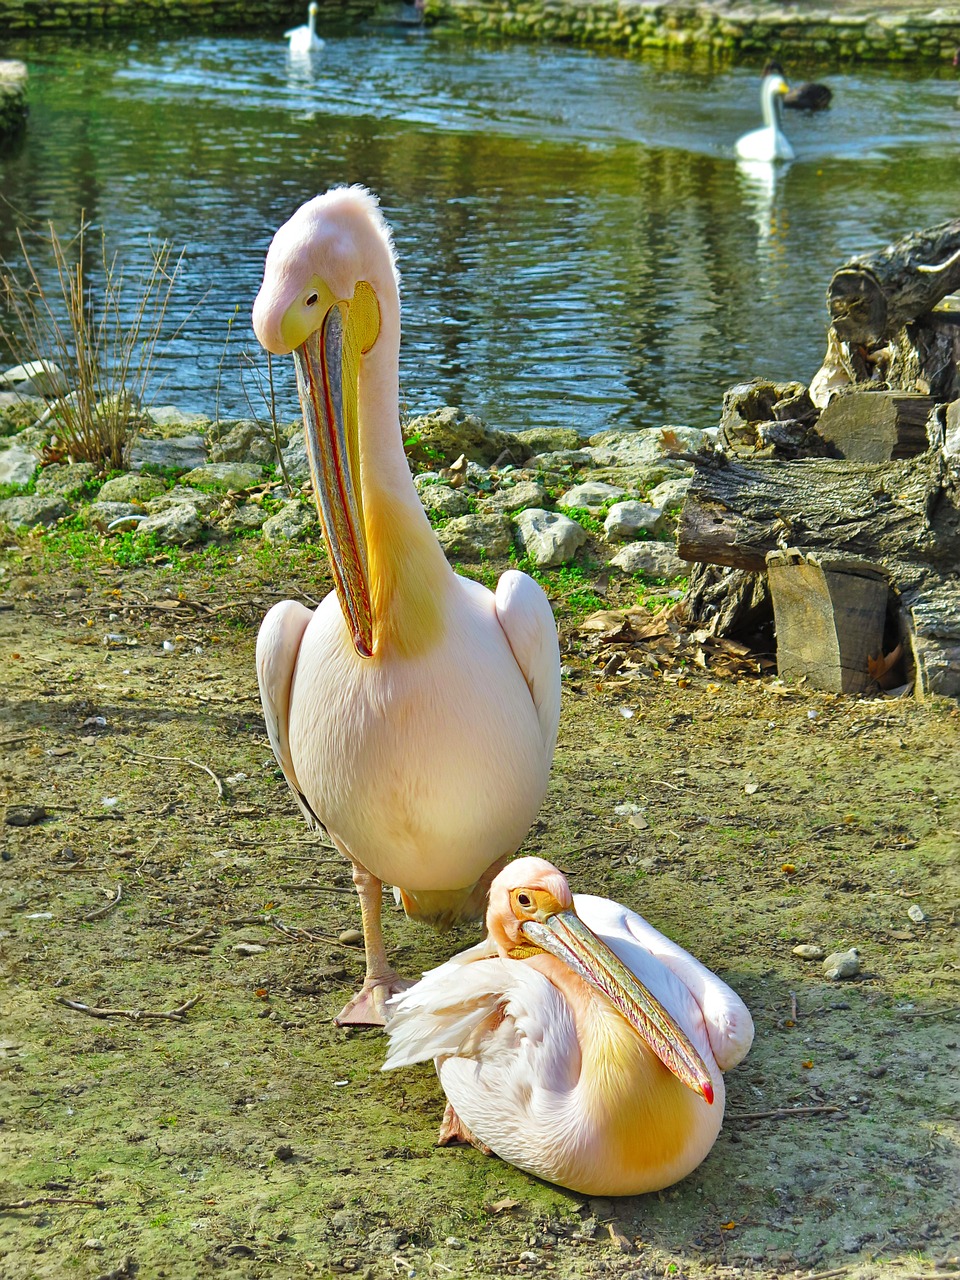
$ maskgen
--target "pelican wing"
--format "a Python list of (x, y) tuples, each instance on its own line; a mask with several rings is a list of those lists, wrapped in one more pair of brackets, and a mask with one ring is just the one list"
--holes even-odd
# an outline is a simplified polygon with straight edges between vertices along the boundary
[(752, 1018), (744, 1003), (732, 989), (692, 955), (657, 930), (642, 917), (619, 903), (590, 895), (574, 895), (576, 910), (587, 926), (605, 941), (626, 966), (648, 986), (648, 974), (655, 974), (658, 961), (683, 985), (686, 994), (700, 1011), (713, 1054), (721, 1071), (729, 1070), (745, 1056), (752, 1044), (754, 1029)]
[(493, 944), (488, 939), (424, 975), (421, 981), (389, 1002), (386, 1028), (390, 1043), (383, 1070), (436, 1058), (443, 1069), (443, 1083), (449, 1097), (451, 1080), (461, 1076), (469, 1093), (485, 1097), (495, 1109), (516, 1088), (525, 1096), (523, 1111), (530, 1102), (529, 1088), (535, 1085), (547, 1091), (569, 1088), (580, 1073), (580, 1054), (572, 1015), (562, 995), (536, 969), (497, 957)]
[(497, 617), (531, 693), (537, 712), (545, 748), (551, 757), (556, 743), (561, 700), (559, 644), (556, 625), (550, 605), (544, 592), (532, 578), (516, 570), (509, 570), (500, 577), (495, 596)]
[(303, 635), (313, 615), (304, 605), (293, 601), (283, 601), (269, 610), (259, 630), (256, 651), (256, 667), (267, 734), (275, 757), (310, 827), (320, 827), (320, 821), (309, 805), (298, 782), (289, 746), (289, 712), (294, 672)]

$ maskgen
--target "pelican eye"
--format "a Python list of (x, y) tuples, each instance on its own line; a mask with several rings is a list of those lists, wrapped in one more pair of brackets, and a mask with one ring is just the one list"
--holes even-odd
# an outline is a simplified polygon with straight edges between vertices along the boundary
[(531, 897), (524, 893), (519, 893), (517, 896), (517, 901), (520, 906), (524, 908), (529, 908), (533, 905)]

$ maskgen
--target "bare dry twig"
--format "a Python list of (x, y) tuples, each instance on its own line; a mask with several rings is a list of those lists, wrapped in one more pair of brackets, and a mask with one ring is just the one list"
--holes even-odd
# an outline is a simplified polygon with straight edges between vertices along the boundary
[(765, 1111), (738, 1113), (728, 1113), (726, 1119), (732, 1121), (749, 1121), (763, 1119), (779, 1119), (800, 1116), (823, 1114), (843, 1113), (845, 1108), (834, 1105), (815, 1105), (817, 1106), (787, 1107), (777, 1108)]
[(88, 1005), (62, 997), (57, 997), (56, 1002), (72, 1010), (84, 1013), (97, 1018), (125, 1017), (135, 1021), (167, 1020), (172, 1021), (182, 1021), (188, 1011), (196, 1005), (202, 997), (202, 992), (195, 995), (172, 1010), (166, 1011), (155, 1011), (131, 1009), (112, 1009)]
[(106, 915), (120, 902), (122, 895), (122, 885), (118, 884), (116, 889), (116, 893), (114, 898), (103, 906), (85, 914), (80, 918), (86, 922), (93, 921)]
[(12, 1202), (0, 1203), (0, 1213), (4, 1212), (25, 1210), (40, 1206), (61, 1205), (83, 1205), (102, 1209), (106, 1206), (104, 1201), (93, 1199), (73, 1197), (44, 1196), (40, 1197), (23, 1199)]

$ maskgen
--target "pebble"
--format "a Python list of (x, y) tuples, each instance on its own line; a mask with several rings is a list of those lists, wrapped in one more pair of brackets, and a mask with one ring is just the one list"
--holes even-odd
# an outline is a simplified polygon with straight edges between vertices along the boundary
[(362, 931), (355, 929), (348, 929), (339, 934), (338, 941), (345, 945), (357, 946), (362, 945), (364, 941)]
[(46, 809), (40, 805), (9, 805), (3, 818), (6, 825), (23, 827), (35, 825), (44, 821), (48, 815)]
[(83, 1242), (83, 1248), (91, 1250), (99, 1251), (104, 1249), (104, 1244), (102, 1240), (98, 1238), (89, 1238)]
[(256, 955), (264, 952), (268, 949), (260, 944), (241, 942), (233, 946), (233, 952), (242, 955)]
[(816, 944), (800, 944), (792, 948), (792, 954), (804, 959), (811, 960), (822, 960), (825, 954), (824, 949)]
[(827, 957), (823, 966), (824, 975), (831, 980), (836, 980), (855, 977), (860, 973), (860, 953), (856, 948), (852, 948), (845, 952), (835, 953)]
[(927, 918), (922, 908), (915, 904), (911, 904), (907, 909), (907, 913), (910, 919), (917, 923), (924, 922)]

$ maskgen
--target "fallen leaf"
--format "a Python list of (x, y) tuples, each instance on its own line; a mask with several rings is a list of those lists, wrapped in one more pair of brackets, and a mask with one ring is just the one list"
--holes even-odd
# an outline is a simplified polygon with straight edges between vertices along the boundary
[(781, 869), (784, 874), (789, 875), (795, 874), (796, 870), (795, 864), (789, 863), (783, 863)]
[(521, 1203), (519, 1200), (511, 1198), (504, 1198), (493, 1202), (488, 1206), (488, 1210), (496, 1214), (519, 1207)]

